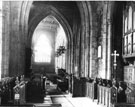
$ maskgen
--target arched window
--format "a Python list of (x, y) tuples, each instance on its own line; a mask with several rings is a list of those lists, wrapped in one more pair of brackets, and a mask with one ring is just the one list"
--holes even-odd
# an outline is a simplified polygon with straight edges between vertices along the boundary
[(131, 30), (132, 28), (132, 7), (130, 5), (128, 13), (129, 14), (128, 17), (128, 29)]
[(51, 54), (52, 48), (50, 42), (46, 36), (47, 35), (41, 34), (38, 39), (34, 47), (34, 51), (33, 49), (34, 53), (34, 60), (35, 62), (44, 63), (50, 63), (51, 61)]
[(123, 17), (123, 21), (124, 19), (123, 24), (123, 31), (124, 29), (123, 34), (123, 57), (128, 57), (135, 56), (135, 11), (134, 4), (130, 3), (131, 4), (126, 5), (123, 12), (124, 12)]

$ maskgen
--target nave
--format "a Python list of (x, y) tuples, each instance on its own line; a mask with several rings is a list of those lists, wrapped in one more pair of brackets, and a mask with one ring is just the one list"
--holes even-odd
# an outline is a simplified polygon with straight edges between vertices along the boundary
[[(54, 106), (65, 106), (69, 105), (74, 107), (88, 104), (88, 106), (93, 104), (98, 106), (103, 105), (106, 107), (135, 107), (135, 1), (56, 1), (46, 1), (48, 0), (38, 1), (31, 0), (29, 1), (4, 1), (4, 0), (0, 2), (0, 105), (3, 106), (9, 105), (13, 106), (18, 105), (22, 106), (25, 104), (29, 105), (44, 106), (45, 103), (50, 103)], [(47, 88), (44, 84), (46, 81), (44, 77), (47, 77), (52, 83)], [(57, 83), (58, 88), (55, 87)]]

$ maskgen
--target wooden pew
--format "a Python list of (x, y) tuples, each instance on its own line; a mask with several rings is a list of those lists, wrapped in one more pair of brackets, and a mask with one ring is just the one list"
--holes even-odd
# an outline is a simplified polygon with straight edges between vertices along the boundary
[[(27, 87), (27, 82), (23, 81), (22, 82), (18, 84), (13, 88), (14, 90), (14, 104), (25, 104), (26, 102), (26, 87), (27, 89), (26, 85)], [(18, 97), (18, 98), (15, 97), (19, 96)]]
[[(105, 80), (103, 81), (102, 79), (101, 84), (98, 85), (98, 103), (102, 104), (108, 107), (111, 107), (113, 104), (113, 107), (116, 103), (120, 104), (118, 103), (126, 103), (124, 104), (129, 103), (135, 103), (134, 100), (135, 102), (134, 98), (131, 97), (135, 95), (134, 93), (135, 91), (131, 91), (131, 93), (127, 93), (127, 97), (126, 95), (127, 85), (125, 82), (121, 81), (117, 82), (117, 81), (113, 79), (112, 83), (112, 87), (110, 83), (110, 85), (108, 85), (109, 81), (106, 83), (108, 84), (106, 84)], [(104, 82), (105, 82), (104, 84), (103, 82)]]
[(135, 107), (135, 104), (123, 103), (118, 103), (114, 104), (114, 107)]
[(107, 87), (99, 85), (98, 86), (98, 103), (107, 106), (105, 107), (110, 107), (117, 102), (117, 87), (113, 86), (111, 87)]
[(21, 85), (20, 88), (20, 104), (25, 104), (26, 102), (26, 90), (27, 86), (26, 88), (26, 83), (25, 83)]
[(127, 88), (127, 84), (125, 82), (121, 81), (119, 81), (118, 89), (118, 93), (117, 100), (118, 98), (117, 102), (120, 103), (126, 103), (126, 93), (125, 93)]
[(5, 104), (7, 105), (2, 105), (2, 107), (37, 107), (33, 104), (27, 104), (15, 105), (11, 105)]
[(68, 83), (68, 79), (57, 79), (57, 88), (61, 89), (60, 90), (64, 92), (68, 90), (68, 85), (69, 87)]
[(87, 83), (88, 79), (84, 77), (81, 77), (80, 80), (80, 86), (81, 90), (82, 94), (81, 92), (81, 97), (86, 97), (87, 95)]
[(86, 87), (87, 91), (86, 89), (87, 98), (88, 97), (92, 99), (94, 101), (95, 98), (96, 100), (97, 96), (97, 91), (96, 82), (92, 79), (90, 77), (89, 81), (86, 82)]
[(25, 91), (26, 89), (26, 101), (29, 102), (34, 102), (32, 101), (36, 102), (37, 100), (37, 102), (41, 101), (41, 103), (44, 99), (45, 92), (44, 94), (43, 80), (41, 79), (43, 79), (41, 75), (36, 75), (38, 74), (32, 76), (30, 81), (28, 81), (27, 85)]
[(73, 76), (73, 97), (88, 97), (92, 99), (92, 100), (97, 99), (97, 82), (94, 82), (94, 80), (90, 78), (78, 78)]
[(101, 104), (107, 107), (112, 107), (116, 102), (117, 104), (118, 92), (117, 81), (115, 79), (111, 82), (110, 80), (102, 79), (100, 79), (98, 86), (98, 92), (97, 90), (98, 94), (97, 92), (98, 100), (98, 104)]
[(80, 79), (74, 76), (73, 77), (73, 97), (81, 97), (82, 90), (81, 87)]
[(126, 94), (126, 102), (129, 103), (133, 103), (131, 104), (135, 103), (135, 84), (133, 84), (129, 83), (131, 84), (127, 83), (127, 87), (125, 92)]
[(69, 90), (69, 78), (70, 76), (66, 73), (65, 69), (58, 69), (58, 73), (57, 82), (57, 88), (64, 92), (68, 90)]
[(7, 104), (12, 104), (13, 102), (13, 87), (16, 85), (14, 83), (15, 79), (11, 77), (6, 77), (8, 78), (3, 78), (0, 83), (0, 105)]

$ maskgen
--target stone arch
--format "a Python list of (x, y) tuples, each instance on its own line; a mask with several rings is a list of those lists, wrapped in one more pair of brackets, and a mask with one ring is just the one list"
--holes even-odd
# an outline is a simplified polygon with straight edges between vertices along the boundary
[[(67, 53), (68, 58), (67, 59), (67, 66), (69, 69), (69, 71), (67, 72), (71, 73), (71, 67), (69, 66), (71, 61), (71, 55), (70, 57), (71, 51), (71, 49), (73, 42), (71, 38), (72, 36), (73, 38), (72, 33), (72, 31), (68, 23), (65, 18), (61, 15), (62, 14), (58, 12), (55, 8), (51, 6), (52, 7), (48, 7), (50, 11), (45, 14), (41, 14), (42, 16), (40, 20), (37, 19), (35, 20), (38, 20), (37, 23), (36, 22), (34, 26), (36, 27), (36, 25), (44, 18), (49, 15), (51, 15), (55, 17), (60, 23), (64, 29), (65, 32), (68, 37), (67, 36), (68, 40), (67, 49), (68, 50)], [(20, 31), (22, 32), (20, 32), (23, 37), (24, 35), (25, 46), (31, 48), (30, 46), (31, 44), (31, 40), (32, 32), (30, 33), (28, 33), (28, 21), (29, 17), (30, 9), (32, 5), (32, 3), (35, 1), (25, 1), (23, 2), (22, 3), (22, 10), (20, 14), (20, 26), (21, 24), (20, 29), (21, 27)], [(33, 32), (35, 28), (34, 28), (35, 27), (31, 28), (31, 30), (33, 29)]]
[[(28, 31), (28, 21), (30, 10), (31, 7), (33, 2), (35, 1), (32, 0), (30, 1), (23, 1), (22, 4), (22, 9), (21, 9), (22, 11), (20, 13), (20, 25), (22, 25), (21, 31), (24, 33), (24, 31), (26, 35)], [(88, 23), (84, 20), (90, 20), (90, 26), (92, 26), (92, 25), (91, 21), (92, 22), (91, 7), (89, 2), (77, 2), (77, 5), (80, 11), (81, 15), (81, 19), (82, 23), (84, 23), (89, 26)], [(71, 28), (70, 28), (68, 23), (64, 18), (63, 16), (62, 18), (62, 16), (57, 10), (56, 11), (54, 7), (50, 7), (52, 13), (54, 12), (56, 17), (58, 20), (58, 21), (62, 23), (65, 22), (65, 25), (66, 23), (71, 33)], [(61, 16), (62, 21), (63, 20), (64, 20), (63, 22), (59, 20), (60, 18), (56, 16), (57, 15)], [(65, 26), (63, 23), (62, 26)], [(88, 16), (86, 17), (85, 17), (86, 15)], [(86, 14), (90, 14), (88, 15)], [(91, 27), (87, 27), (89, 28)]]
[[(70, 26), (67, 21), (57, 9), (52, 6), (48, 6), (50, 7), (45, 8), (50, 10), (46, 12), (43, 13), (45, 14), (41, 14), (37, 19), (37, 16), (34, 20), (36, 19), (37, 20), (35, 24), (34, 25), (32, 24), (29, 26), (33, 26), (31, 29), (31, 31), (34, 30), (37, 25), (41, 20), (49, 15), (51, 15), (55, 17), (60, 23), (64, 29), (66, 33), (68, 36), (67, 38), (69, 38), (68, 43), (71, 39), (72, 35), (72, 31)], [(19, 21), (20, 25), (20, 30), (22, 35), (22, 32), (25, 37), (27, 47), (28, 46), (31, 44), (27, 43), (29, 42), (31, 37), (28, 36), (30, 35), (34, 32), (30, 32), (29, 34), (28, 29), (31, 27), (28, 27), (28, 21), (29, 17), (30, 9), (32, 5), (32, 3), (35, 1), (23, 1), (22, 4), (21, 9), (22, 11), (20, 13), (20, 23)], [(27, 35), (29, 39), (28, 38), (28, 42), (27, 39)]]
[[(32, 35), (34, 31), (34, 30), (40, 21), (46, 17), (50, 15), (54, 16), (62, 26), (65, 32), (67, 37), (67, 42), (68, 40), (67, 45), (67, 55), (68, 59), (67, 57), (68, 62), (67, 60), (68, 64), (67, 62), (67, 68), (70, 62), (70, 59), (71, 49), (73, 45), (72, 46), (73, 42), (72, 36), (73, 38), (72, 34), (73, 36), (72, 31), (70, 25), (68, 23), (61, 13), (58, 11), (57, 10), (57, 9), (52, 6), (48, 6), (50, 7), (47, 7), (43, 10), (48, 10), (43, 13), (45, 14), (41, 14), (38, 16), (34, 18), (32, 22), (36, 20), (36, 23), (32, 24), (34, 23), (30, 24), (29, 29), (30, 33), (29, 31), (28, 36), (27, 44), (28, 42), (27, 46), (31, 46), (31, 43)], [(70, 67), (66, 70), (68, 70), (67, 72), (71, 73), (70, 70), (71, 72), (71, 67)]]
[(41, 20), (50, 15), (54, 16), (62, 26), (67, 36), (68, 43), (71, 42), (72, 32), (71, 28), (67, 21), (59, 11), (57, 11), (57, 9), (52, 6), (48, 6), (50, 7), (46, 7), (44, 10), (46, 11), (44, 13), (39, 15), (32, 20), (29, 26), (29, 30), (30, 32), (28, 34), (28, 39), (27, 43), (28, 41), (28, 46), (30, 46), (30, 44), (29, 44), (31, 40), (32, 36), (33, 33), (36, 27), (39, 23)]
[(33, 2), (34, 1), (22, 1), (21, 9), (20, 16), (20, 23), (19, 21), (20, 29), (20, 34), (24, 37), (24, 41), (25, 41), (24, 43), (26, 46), (27, 42), (26, 44), (26, 40), (28, 33), (28, 20), (31, 6)]
[[(89, 38), (87, 46), (88, 50), (87, 53), (85, 53), (85, 58), (81, 58), (81, 60), (79, 60), (85, 64), (85, 60), (87, 55), (89, 59), (87, 61), (87, 72), (91, 72), (92, 66), (92, 51), (89, 50), (92, 50), (92, 17), (91, 6), (90, 2), (84, 1), (86, 2), (82, 1), (79, 1), (77, 2), (76, 3), (78, 7), (80, 12), (81, 22), (82, 26), (84, 25), (85, 27), (81, 27), (81, 32), (83, 32), (82, 37), (85, 35)], [(21, 28), (21, 32), (22, 32), (21, 34), (23, 35), (26, 42), (25, 41), (26, 46), (30, 46), (30, 37), (31, 39), (30, 35), (28, 40), (27, 41), (27, 36), (32, 34), (33, 33), (31, 31), (28, 35), (28, 20), (31, 6), (34, 1), (24, 1), (22, 4), (22, 10), (20, 14), (20, 25), (22, 25)], [(44, 18), (49, 15), (52, 15), (60, 22), (64, 29), (66, 33), (67, 36), (68, 34), (68, 44), (69, 42), (68, 46), (69, 50), (68, 53), (67, 51), (68, 55), (72, 54), (73, 46), (73, 36), (71, 28), (65, 18), (53, 7), (49, 7), (50, 9), (50, 11), (45, 14), (41, 14), (43, 15), (42, 18), (44, 17)], [(72, 72), (72, 68), (73, 68), (72, 64), (73, 56), (70, 56), (68, 59), (70, 64), (68, 66), (70, 65), (71, 66), (69, 70), (70, 70), (70, 74)], [(41, 22), (41, 19), (34, 25), (35, 27), (39, 22), (40, 20)], [(87, 75), (91, 76), (92, 75), (88, 73)], [(83, 50), (83, 46), (81, 49)], [(81, 67), (82, 69), (85, 67)], [(34, 26), (33, 28), (34, 31)], [(80, 56), (83, 57), (84, 57), (84, 56)], [(30, 30), (32, 31), (32, 29)], [(83, 45), (84, 47), (84, 44)]]

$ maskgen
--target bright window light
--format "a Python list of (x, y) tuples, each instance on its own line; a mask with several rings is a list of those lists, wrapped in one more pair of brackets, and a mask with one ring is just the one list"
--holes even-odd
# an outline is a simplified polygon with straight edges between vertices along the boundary
[(46, 36), (47, 35), (40, 35), (40, 36), (37, 41), (34, 48), (35, 62), (40, 62), (38, 63), (42, 62), (40, 63), (45, 62), (50, 63), (51, 61), (51, 54), (52, 48), (50, 42)]

